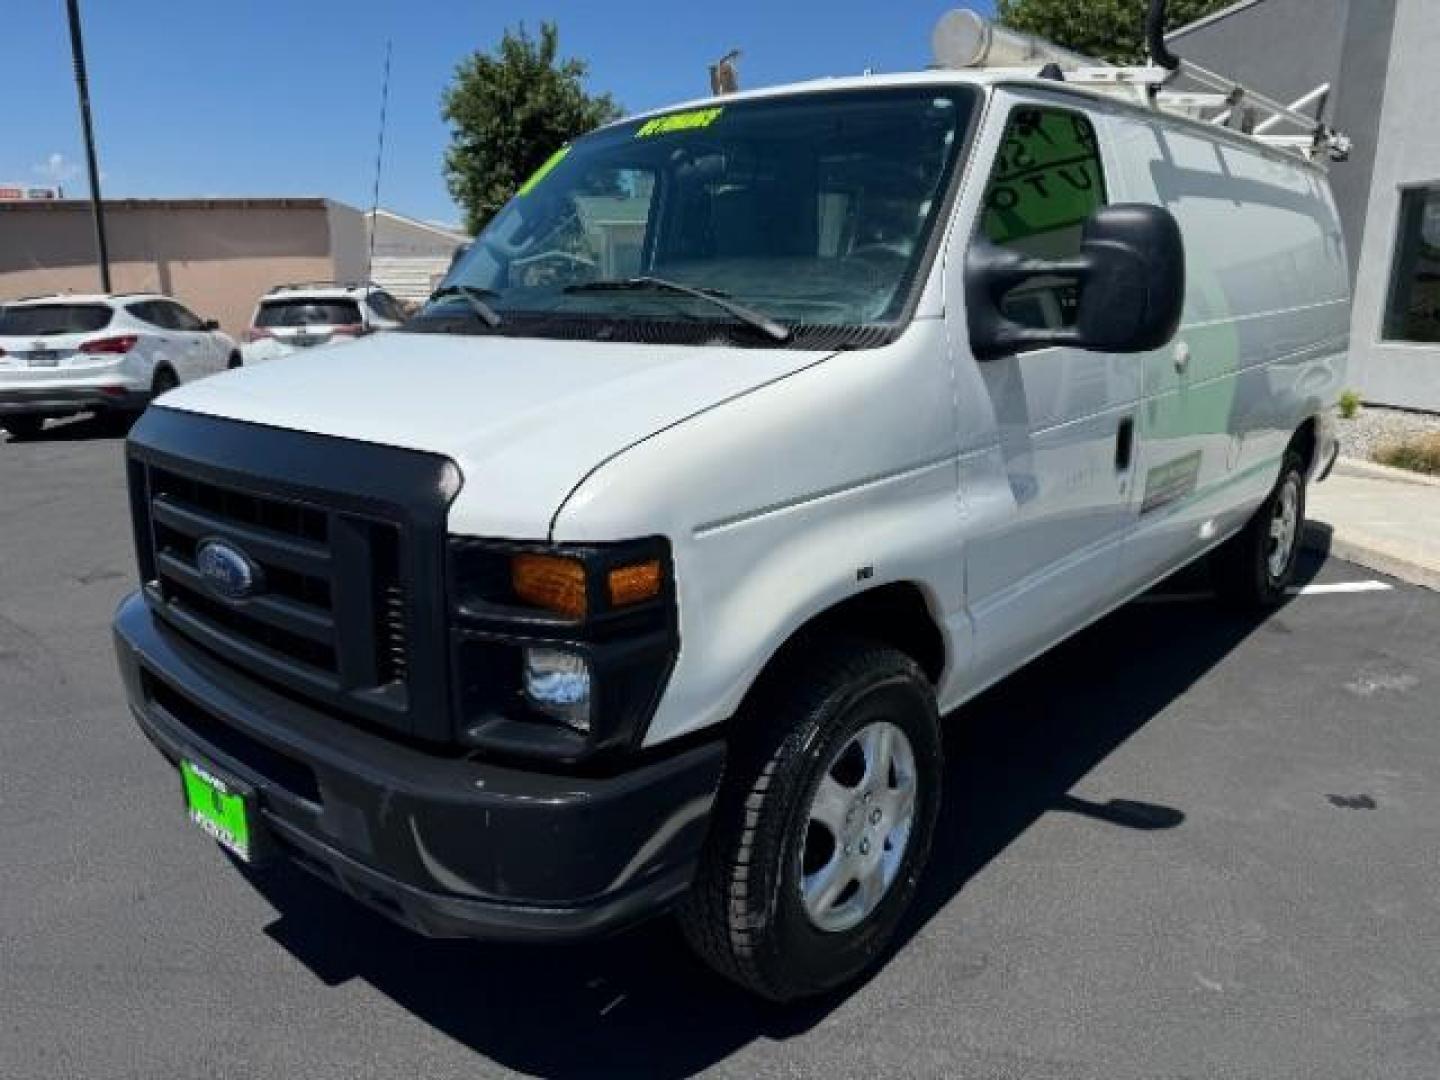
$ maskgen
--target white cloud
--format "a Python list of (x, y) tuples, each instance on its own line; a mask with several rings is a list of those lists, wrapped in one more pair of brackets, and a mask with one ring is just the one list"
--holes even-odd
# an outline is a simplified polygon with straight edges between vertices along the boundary
[(82, 170), (79, 165), (69, 160), (61, 152), (52, 152), (42, 164), (33, 166), (33, 171), (40, 175), (52, 184), (60, 185), (78, 176)]

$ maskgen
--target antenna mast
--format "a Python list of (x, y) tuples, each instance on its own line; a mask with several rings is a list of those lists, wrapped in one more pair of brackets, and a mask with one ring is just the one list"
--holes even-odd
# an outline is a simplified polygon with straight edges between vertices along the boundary
[(372, 206), (369, 218), (369, 238), (367, 265), (365, 279), (367, 284), (373, 279), (373, 266), (377, 218), (386, 125), (393, 39), (387, 39), (386, 48), (379, 121), (379, 130), (372, 199)]

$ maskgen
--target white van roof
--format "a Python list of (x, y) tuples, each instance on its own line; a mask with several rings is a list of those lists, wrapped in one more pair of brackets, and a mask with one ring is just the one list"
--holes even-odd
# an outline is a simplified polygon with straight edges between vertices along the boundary
[(721, 107), (733, 103), (825, 92), (900, 87), (945, 87), (967, 85), (987, 89), (997, 86), (1017, 86), (1084, 99), (1089, 105), (1124, 111), (1152, 122), (1183, 125), (1194, 131), (1206, 133), (1212, 138), (1261, 153), (1274, 160), (1303, 165), (1324, 173), (1323, 163), (1270, 146), (1240, 131), (1176, 113), (1162, 112), (1099, 90), (1090, 85), (1039, 76), (1035, 68), (936, 68), (923, 71), (877, 75), (826, 77), (723, 95), (698, 98), (628, 116), (606, 127), (692, 109)]

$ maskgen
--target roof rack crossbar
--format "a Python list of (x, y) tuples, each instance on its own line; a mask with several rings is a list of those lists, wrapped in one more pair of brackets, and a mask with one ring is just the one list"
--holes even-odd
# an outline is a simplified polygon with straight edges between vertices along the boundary
[[(1244, 133), (1267, 145), (1288, 150), (1299, 150), (1306, 158), (1317, 159), (1326, 156), (1338, 162), (1347, 159), (1351, 140), (1327, 126), (1322, 117), (1331, 87), (1325, 82), (1288, 105), (1182, 59), (1173, 70), (1156, 65), (1125, 68), (1084, 68), (1066, 73), (1066, 82), (1106, 93), (1122, 92), (1139, 99), (1158, 110), (1197, 119)], [(1165, 87), (1183, 77), (1205, 89), (1197, 90), (1172, 90)], [(1307, 134), (1302, 138), (1276, 130), (1288, 124)], [(1314, 115), (1300, 111), (1314, 105)]]
[(335, 288), (366, 288), (377, 289), (382, 287), (373, 281), (346, 281), (321, 279), (316, 280), (281, 283), (272, 286), (270, 291), (310, 288), (330, 287)]
[[(1024, 71), (1029, 64), (1046, 62), (1042, 75), (1104, 94), (1121, 97), (1150, 108), (1219, 126), (1252, 138), (1264, 145), (1291, 152), (1312, 161), (1346, 160), (1351, 148), (1351, 139), (1329, 127), (1323, 118), (1331, 87), (1323, 83), (1288, 105), (1174, 54), (1165, 42), (1166, 0), (1150, 0), (1145, 25), (1150, 63), (1120, 68), (1058, 47), (1042, 39), (994, 25), (974, 12), (963, 8), (942, 18), (933, 39), (937, 63), (950, 67), (1008, 67)], [(1284, 133), (1283, 127), (1295, 127), (1304, 134)], [(1302, 111), (1313, 106), (1314, 115)]]

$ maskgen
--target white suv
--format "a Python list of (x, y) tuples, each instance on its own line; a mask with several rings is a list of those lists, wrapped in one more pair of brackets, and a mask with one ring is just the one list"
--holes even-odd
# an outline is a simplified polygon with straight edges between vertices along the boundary
[(19, 438), (38, 433), (45, 420), (91, 410), (108, 415), (138, 413), (155, 396), (183, 382), (241, 365), (237, 342), (219, 330), (215, 320), (202, 320), (174, 299), (155, 293), (100, 295), (56, 295), (10, 301), (0, 311), (0, 425)]
[(371, 333), (399, 327), (406, 317), (399, 303), (386, 291), (372, 284), (312, 282), (276, 286), (260, 300), (246, 334), (245, 359), (252, 363), (270, 360), (293, 353), (298, 349), (341, 342)]

